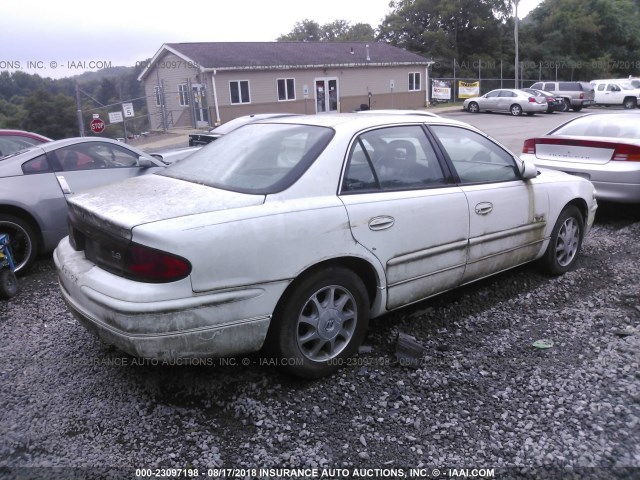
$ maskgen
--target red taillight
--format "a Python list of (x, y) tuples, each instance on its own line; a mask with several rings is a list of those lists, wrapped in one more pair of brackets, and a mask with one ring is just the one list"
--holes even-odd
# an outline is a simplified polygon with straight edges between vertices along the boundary
[(640, 146), (622, 144), (618, 144), (616, 147), (611, 159), (613, 161), (629, 161), (640, 162)]
[(535, 155), (536, 151), (536, 139), (532, 138), (524, 141), (523, 150), (522, 148), (522, 153)]
[(584, 94), (582, 91), (579, 96), (580, 99), (584, 99)]
[(125, 256), (123, 268), (127, 277), (135, 280), (156, 283), (165, 283), (180, 280), (188, 276), (191, 271), (191, 264), (185, 259), (179, 256), (134, 243), (131, 243), (128, 247)]
[(534, 97), (529, 97), (528, 101), (530, 102), (528, 103), (536, 103), (536, 101)]

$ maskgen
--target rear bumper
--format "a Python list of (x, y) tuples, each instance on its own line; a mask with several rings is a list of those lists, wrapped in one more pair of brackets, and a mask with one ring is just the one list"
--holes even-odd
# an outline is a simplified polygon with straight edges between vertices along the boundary
[(147, 285), (120, 278), (103, 271), (84, 258), (83, 252), (76, 252), (70, 247), (67, 239), (63, 239), (54, 252), (54, 259), (58, 272), (61, 294), (69, 309), (82, 325), (104, 341), (133, 356), (161, 360), (230, 356), (257, 351), (262, 347), (271, 319), (271, 313), (258, 314), (254, 312), (271, 312), (269, 303), (280, 287), (268, 292), (258, 287), (199, 295), (194, 295), (191, 291), (189, 278), (182, 283)]
[(576, 162), (560, 162), (541, 159), (529, 154), (521, 154), (521, 158), (529, 160), (538, 166), (579, 176), (590, 180), (596, 188), (596, 196), (598, 200), (625, 203), (640, 203), (640, 162), (611, 161), (605, 164), (592, 164)]

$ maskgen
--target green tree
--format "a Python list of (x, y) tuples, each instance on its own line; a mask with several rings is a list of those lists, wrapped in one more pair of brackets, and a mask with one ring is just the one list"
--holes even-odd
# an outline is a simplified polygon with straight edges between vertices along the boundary
[(293, 30), (288, 34), (279, 36), (277, 41), (301, 41), (305, 42), (326, 41), (375, 41), (375, 31), (369, 24), (363, 23), (358, 23), (351, 25), (348, 21), (341, 19), (322, 25), (312, 20), (305, 19), (295, 24)]
[(26, 97), (24, 103), (24, 107), (26, 114), (22, 120), (21, 127), (26, 130), (36, 132), (54, 139), (59, 139), (76, 136), (78, 132), (75, 103), (73, 99), (61, 93), (54, 95), (43, 89), (39, 89)]
[(528, 16), (521, 29), (521, 51), (526, 52), (524, 59), (544, 70), (542, 76), (555, 78), (556, 66), (559, 78), (579, 80), (587, 80), (599, 77), (622, 76), (639, 73), (640, 67), (640, 2), (631, 0), (545, 0)]
[(379, 28), (378, 39), (402, 48), (437, 58), (460, 59), (472, 58), (484, 53), (497, 52), (501, 51), (500, 36), (495, 34), (503, 28), (504, 22), (511, 10), (511, 2), (507, 0), (397, 0), (390, 3), (392, 10), (385, 18)]

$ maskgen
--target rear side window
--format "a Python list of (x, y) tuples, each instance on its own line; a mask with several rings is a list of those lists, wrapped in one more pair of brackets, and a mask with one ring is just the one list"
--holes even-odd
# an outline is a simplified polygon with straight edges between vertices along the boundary
[(51, 172), (52, 170), (47, 160), (46, 155), (43, 154), (26, 162), (22, 165), (22, 169), (24, 174), (33, 174)]
[(582, 89), (579, 83), (573, 82), (559, 82), (558, 87), (559, 91), (578, 91), (582, 90)]
[(463, 184), (498, 182), (520, 180), (520, 175), (513, 157), (489, 139), (473, 131), (458, 127), (446, 126), (432, 126), (431, 128), (446, 152)]

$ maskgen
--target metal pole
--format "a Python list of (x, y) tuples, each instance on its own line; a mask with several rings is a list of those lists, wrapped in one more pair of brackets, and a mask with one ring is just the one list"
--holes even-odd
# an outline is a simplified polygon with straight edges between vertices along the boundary
[(518, 0), (514, 0), (515, 6), (515, 28), (514, 32), (515, 42), (515, 88), (519, 87), (518, 83), (519, 77), (519, 50), (518, 29), (519, 25), (518, 12)]
[(77, 115), (79, 130), (79, 136), (82, 137), (84, 136), (84, 125), (82, 113), (82, 109), (80, 97), (80, 91), (78, 86), (76, 82), (75, 88), (76, 96)]

